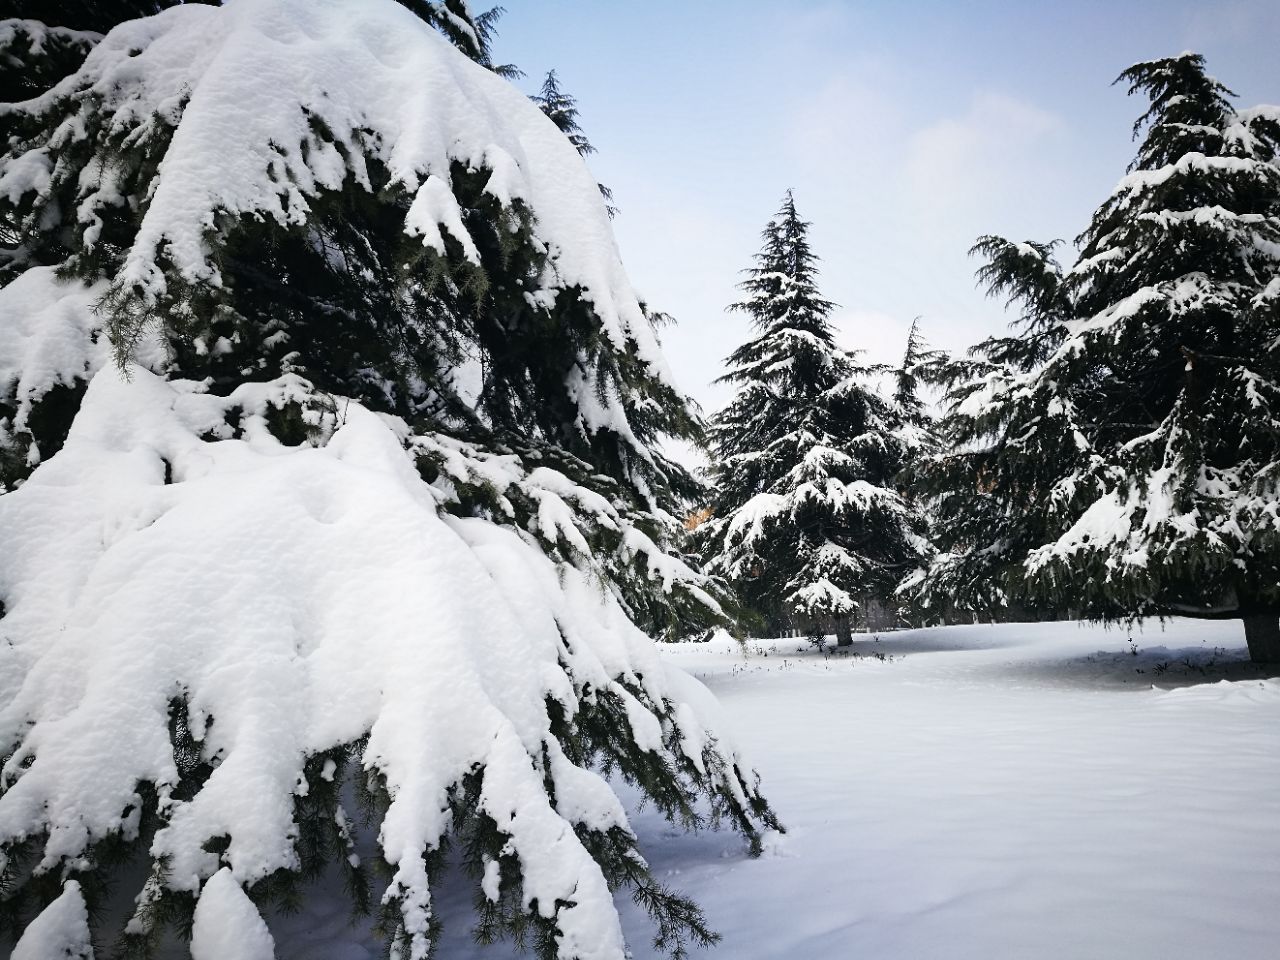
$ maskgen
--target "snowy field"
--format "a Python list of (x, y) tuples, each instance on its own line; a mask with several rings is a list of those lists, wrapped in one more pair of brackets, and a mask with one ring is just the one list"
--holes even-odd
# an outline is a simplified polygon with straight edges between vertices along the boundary
[[(718, 695), (788, 829), (763, 858), (752, 861), (731, 833), (679, 836), (648, 810), (635, 816), (643, 847), (660, 877), (697, 898), (725, 939), (707, 960), (955, 958), (1275, 958), (1280, 935), (1280, 684), (1243, 660), (1241, 630), (1236, 623), (1178, 622), (1132, 634), (1136, 656), (1125, 632), (1067, 624), (954, 627), (856, 639), (852, 657), (818, 655), (802, 640), (670, 647), (668, 658), (701, 678)], [(341, 914), (318, 903), (303, 916), (273, 923), (281, 959), (369, 957)], [(517, 956), (508, 945), (480, 949), (467, 941), (462, 899), (444, 906), (448, 928), (442, 958)], [(635, 957), (650, 957), (644, 919), (629, 903), (623, 906)]]

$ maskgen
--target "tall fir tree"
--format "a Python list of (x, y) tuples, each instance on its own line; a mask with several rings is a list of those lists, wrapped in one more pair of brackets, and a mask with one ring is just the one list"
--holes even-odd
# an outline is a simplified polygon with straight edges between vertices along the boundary
[[(439, 936), (433, 901), (453, 843), (474, 884), (481, 940), (512, 936), (550, 958), (625, 956), (611, 891), (626, 890), (656, 921), (655, 946), (672, 954), (715, 939), (695, 905), (653, 878), (602, 768), (617, 772), (682, 826), (723, 818), (758, 846), (776, 820), (731, 743), (700, 718), (693, 681), (663, 668), (649, 639), (723, 621), (713, 583), (675, 555), (690, 477), (658, 452), (663, 436), (694, 436), (698, 423), (669, 379), (647, 315), (620, 266), (599, 192), (577, 153), (490, 65), (463, 2), (412, 4), (480, 67), (391, 0), (244, 0), (223, 6), (188, 6), (117, 26), (59, 87), (12, 110), (19, 131), (0, 160), (0, 217), (14, 240), (0, 268), (0, 799), (0, 944), (82, 897), (96, 930), (146, 957), (167, 927), (200, 936), (227, 903), (255, 938), (265, 930), (256, 909), (298, 902), (300, 886), (332, 865), (346, 874), (356, 910), (379, 908), (393, 956), (426, 960)], [(353, 795), (376, 828), (382, 888), (354, 854)], [(107, 890), (131, 882), (136, 912), (112, 931)], [(386, 551), (416, 558), (409, 583)], [(88, 599), (99, 582), (116, 582), (110, 598)], [(132, 573), (117, 582), (112, 565), (127, 555)], [(65, 585), (66, 602), (48, 600), (49, 584)]]
[(1242, 619), (1253, 660), (1280, 661), (1280, 547), (1276, 523), (1280, 433), (1280, 111), (1271, 106), (1236, 111), (1224, 86), (1206, 74), (1203, 57), (1189, 53), (1130, 66), (1118, 80), (1152, 101), (1133, 129), (1142, 140), (1136, 160), (1080, 238), (1080, 260), (1062, 277), (1040, 249), (988, 240), (979, 249), (993, 257), (984, 278), (1024, 302), (1030, 327), (1020, 339), (985, 351), (997, 364), (953, 393), (953, 437), (974, 447), (951, 457), (976, 461), (947, 486), (949, 496), (983, 504), (995, 517), (970, 509), (959, 537), (961, 569), (980, 563), (999, 577), (1011, 594), (1032, 604), (1107, 619), (1173, 614)]
[(835, 306), (818, 292), (816, 261), (808, 240), (809, 224), (799, 218), (791, 191), (763, 233), (764, 245), (741, 288), (747, 296), (730, 308), (749, 315), (756, 335), (729, 356), (730, 371), (720, 379), (737, 387), (737, 395), (710, 423), (715, 491), (712, 518), (698, 529), (710, 570), (729, 579), (747, 605), (767, 617), (787, 617), (837, 629), (842, 644), (850, 641), (848, 619), (866, 598), (890, 599), (896, 583), (925, 551), (921, 521), (893, 485), (911, 451), (900, 431), (905, 418), (898, 405), (879, 396), (868, 383), (868, 371), (836, 345), (829, 317)]

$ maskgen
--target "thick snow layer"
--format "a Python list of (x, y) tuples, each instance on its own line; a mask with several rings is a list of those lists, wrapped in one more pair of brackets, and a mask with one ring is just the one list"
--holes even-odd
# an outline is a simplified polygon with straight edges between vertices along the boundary
[[(449, 792), (468, 772), (485, 769), (479, 806), (509, 838), (509, 853), (522, 864), (525, 898), (557, 921), (564, 957), (621, 960), (623, 939), (604, 877), (573, 829), (630, 828), (601, 776), (568, 761), (550, 733), (549, 698), (573, 717), (586, 690), (612, 691), (624, 701), (636, 741), (662, 753), (669, 732), (698, 765), (709, 743), (729, 770), (746, 767), (722, 731), (713, 740), (699, 696), (676, 710), (691, 681), (670, 680), (652, 641), (632, 624), (612, 592), (570, 563), (557, 564), (524, 534), (484, 519), (449, 517), (440, 508), (446, 494), (422, 481), (409, 454), (404, 424), (348, 403), (325, 424), (318, 445), (282, 446), (267, 429), (268, 406), (310, 399), (300, 379), (244, 385), (224, 399), (132, 367), (129, 381), (109, 366), (94, 377), (64, 447), (17, 490), (0, 497), (0, 599), (0, 747), (6, 791), (0, 798), (0, 843), (49, 832), (39, 870), (58, 870), (112, 830), (135, 835), (140, 811), (139, 783), (157, 784), (164, 823), (150, 848), (172, 889), (216, 894), (209, 931), (246, 906), (225, 887), (251, 884), (282, 868), (297, 868), (293, 798), (308, 789), (303, 760), (368, 736), (360, 761), (384, 780), (391, 801), (377, 837), (417, 958), (425, 956), (431, 901), (424, 856), (450, 828)], [(170, 795), (180, 777), (169, 728), (175, 698), (212, 774), (188, 800)], [(226, 412), (238, 408), (240, 437), (232, 437)], [(544, 774), (555, 782), (556, 804), (547, 797)], [(677, 723), (660, 720), (669, 700)], [(228, 837), (222, 853), (207, 841)]]
[(44, 53), (47, 45), (59, 44), (66, 45), (75, 45), (87, 48), (101, 40), (102, 34), (89, 31), (81, 31), (59, 26), (49, 26), (42, 22), (30, 19), (7, 19), (0, 22), (0, 49), (8, 48), (20, 37), (30, 44), (30, 51), (35, 54)]
[[(1070, 623), (952, 627), (857, 638), (851, 658), (817, 655), (804, 640), (751, 642), (744, 653), (732, 640), (664, 649), (664, 659), (694, 673), (711, 689), (768, 779), (774, 803), (789, 830), (753, 862), (732, 837), (710, 833), (691, 843), (654, 816), (634, 820), (655, 873), (700, 901), (724, 941), (705, 957), (745, 960), (873, 958), (877, 960), (1158, 960), (1219, 957), (1271, 960), (1280, 932), (1275, 900), (1280, 877), (1280, 680), (1264, 678), (1247, 662), (1239, 623), (1175, 621), (1129, 633)], [(300, 919), (279, 920), (280, 960), (365, 960), (373, 957), (350, 932), (290, 950), (292, 932), (324, 916), (325, 904), (315, 902)], [(479, 950), (456, 928), (442, 944), (442, 956), (507, 960), (517, 955), (508, 949)], [(639, 913), (628, 911), (626, 927), (641, 930)]]
[[(541, 293), (581, 286), (619, 350), (632, 344), (660, 377), (668, 374), (656, 340), (620, 262), (605, 206), (594, 179), (575, 148), (542, 112), (511, 84), (465, 57), (428, 25), (393, 0), (256, 0), (217, 6), (190, 3), (117, 27), (97, 46), (77, 73), (20, 109), (39, 112), (70, 96), (82, 100), (81, 114), (53, 136), (54, 150), (85, 136), (90, 114), (107, 114), (122, 130), (137, 126), (142, 137), (158, 122), (175, 127), (144, 216), (116, 285), (154, 296), (167, 289), (166, 268), (190, 283), (219, 283), (206, 234), (219, 213), (269, 217), (288, 225), (306, 221), (309, 199), (350, 179), (368, 186), (367, 157), (377, 158), (414, 198), (405, 229), (440, 250), (444, 231), (459, 239), (468, 257), (476, 254), (449, 186), (451, 163), (491, 171), (486, 190), (506, 205), (519, 200), (535, 213), (537, 238), (551, 253), (551, 272)], [(0, 188), (10, 196), (46, 188), (52, 168), (48, 150), (38, 147), (8, 163)], [(79, 222), (93, 224), (103, 208), (120, 203), (110, 163), (88, 166), (80, 184)], [(316, 135), (320, 127), (332, 133), (335, 143)], [(620, 413), (607, 409), (599, 426)]]

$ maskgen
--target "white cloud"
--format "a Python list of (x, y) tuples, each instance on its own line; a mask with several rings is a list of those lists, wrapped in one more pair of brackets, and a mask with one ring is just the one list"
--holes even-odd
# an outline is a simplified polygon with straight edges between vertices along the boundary
[(794, 104), (786, 139), (786, 148), (796, 166), (807, 175), (817, 174), (848, 184), (856, 182), (858, 175), (886, 170), (894, 160), (906, 130), (903, 121), (903, 106), (892, 92), (898, 87), (893, 67), (885, 61), (867, 59), (854, 63), (845, 63), (839, 71), (827, 75), (814, 91), (808, 92)]
[(917, 209), (933, 217), (962, 216), (1018, 203), (1022, 188), (1036, 187), (1041, 181), (1036, 164), (1048, 142), (1061, 138), (1067, 125), (1060, 117), (1031, 103), (1003, 93), (983, 91), (974, 96), (967, 110), (958, 116), (944, 118), (916, 131), (909, 140), (903, 172), (910, 195)]

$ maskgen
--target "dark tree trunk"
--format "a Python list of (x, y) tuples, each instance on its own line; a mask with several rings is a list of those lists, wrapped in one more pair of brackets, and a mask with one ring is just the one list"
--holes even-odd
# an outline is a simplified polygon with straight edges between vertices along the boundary
[(1256, 663), (1280, 663), (1280, 618), (1275, 611), (1265, 613), (1252, 613), (1243, 617), (1246, 641), (1251, 660)]
[(850, 618), (846, 617), (837, 617), (834, 622), (838, 645), (841, 647), (852, 645), (852, 636)]

